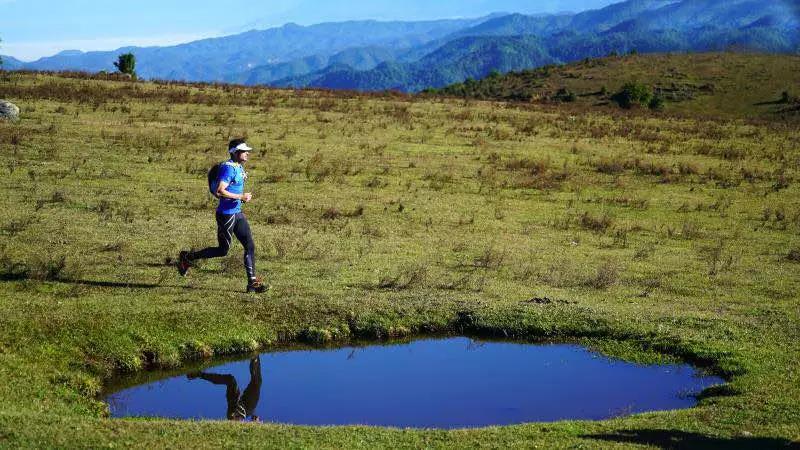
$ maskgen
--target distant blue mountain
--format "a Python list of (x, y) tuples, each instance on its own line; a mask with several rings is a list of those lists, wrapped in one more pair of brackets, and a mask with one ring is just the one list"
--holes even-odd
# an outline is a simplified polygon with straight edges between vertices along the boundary
[(82, 70), (94, 72), (102, 70), (114, 71), (113, 63), (120, 53), (133, 52), (137, 60), (137, 73), (144, 78), (204, 81), (221, 81), (259, 66), (284, 63), (307, 57), (326, 58), (351, 48), (378, 46), (397, 49), (417, 46), (450, 34), (454, 31), (480, 23), (486, 18), (405, 22), (354, 21), (322, 24), (305, 27), (293, 24), (262, 31), (251, 31), (231, 36), (201, 40), (169, 47), (126, 47), (108, 52), (65, 52), (24, 64), (25, 68), (39, 70)]
[(0, 55), (0, 60), (2, 61), (2, 65), (0, 65), (0, 69), (9, 70), (18, 70), (22, 68), (24, 64), (24, 62), (10, 56)]
[(408, 91), (417, 91), (432, 86), (442, 86), (463, 80), (468, 77), (482, 77), (494, 70), (509, 71), (552, 63), (556, 61), (545, 52), (540, 39), (534, 36), (503, 36), (501, 37), (467, 37), (456, 39), (418, 61), (411, 63), (386, 62), (369, 71), (358, 71), (349, 66), (340, 64), (304, 77), (298, 77), (275, 81), (272, 85), (285, 87), (318, 86), (335, 89), (384, 90), (394, 89)]
[(411, 22), (354, 21), (322, 24), (305, 27), (293, 24), (261, 31), (255, 31), (168, 47), (123, 48), (110, 52), (92, 52), (68, 51), (30, 63), (25, 63), (9, 58), (5, 68), (12, 69), (114, 71), (113, 63), (121, 52), (133, 52), (137, 57), (137, 73), (144, 78), (198, 81), (223, 81), (243, 84), (371, 90), (394, 89), (412, 91), (441, 86), (484, 76), (493, 71), (511, 71), (605, 55), (612, 52), (684, 52), (737, 49), (763, 52), (796, 53), (800, 50), (800, 0), (626, 0), (597, 10), (551, 15), (495, 14), (483, 18)]
[(373, 46), (367, 47), (350, 48), (330, 56), (322, 55), (314, 55), (285, 62), (263, 65), (242, 73), (233, 74), (225, 77), (225, 81), (229, 82), (254, 85), (259, 84), (268, 84), (279, 79), (302, 76), (306, 74), (313, 73), (332, 66), (346, 66), (358, 70), (369, 70), (386, 61), (394, 61), (401, 51), (393, 48)]
[(765, 16), (782, 16), (787, 20), (775, 24), (781, 28), (789, 26), (798, 27), (797, 16), (791, 13), (793, 2), (796, 6), (800, 2), (796, 0), (778, 1), (752, 0), (730, 0), (726, 1), (716, 0), (686, 0), (672, 3), (647, 14), (640, 15), (635, 18), (650, 29), (670, 29), (687, 30), (707, 26), (733, 29), (746, 26)]
[[(336, 65), (302, 77), (287, 78), (271, 83), (278, 86), (313, 87), (366, 90), (396, 89), (414, 92), (428, 87), (435, 88), (470, 78), (483, 77), (493, 70), (504, 71), (519, 70), (549, 63), (565, 63), (589, 57), (604, 56), (612, 52), (625, 53), (635, 50), (639, 52), (691, 52), (735, 49), (779, 53), (797, 53), (800, 49), (800, 35), (796, 14), (791, 14), (792, 2), (772, 2), (760, 0), (629, 0), (600, 9), (572, 15), (546, 16), (529, 16), (514, 14), (495, 18), (410, 50), (393, 64), (383, 64), (367, 71)], [(482, 37), (478, 40), (467, 39), (462, 36)]]
[[(404, 70), (402, 63), (409, 63), (408, 70), (426, 75), (419, 78), (420, 82), (410, 83), (421, 88), (426, 87), (423, 80), (436, 79), (449, 83), (462, 80), (455, 69), (443, 67), (432, 74), (426, 74), (427, 68), (436, 68), (445, 65), (446, 61), (436, 62), (426, 57), (425, 69), (418, 71), (413, 67), (419, 67), (422, 59), (446, 46), (445, 52), (437, 52), (438, 56), (456, 51), (455, 47), (448, 44), (466, 37), (491, 36), (503, 37), (529, 35), (548, 36), (572, 26), (577, 22), (582, 29), (603, 29), (606, 23), (615, 21), (614, 17), (627, 18), (648, 10), (671, 4), (671, 0), (633, 0), (601, 9), (577, 14), (537, 15), (509, 14), (495, 14), (473, 25), (461, 29), (435, 40), (395, 53), (396, 57), (392, 59), (386, 58), (384, 62), (394, 62), (399, 64), (387, 64), (375, 69), (378, 73), (361, 76), (354, 72), (371, 69), (357, 66), (341, 60), (331, 61), (328, 66), (292, 76), (275, 77), (275, 71), (268, 67), (257, 68), (249, 75), (240, 76), (236, 79), (251, 84), (273, 84), (277, 86), (321, 86), (326, 87), (345, 86), (352, 89), (374, 90), (388, 87), (409, 90), (409, 83), (400, 79), (411, 80), (416, 78), (409, 74), (398, 75)], [(527, 67), (523, 65), (526, 58), (513, 58), (514, 63), (500, 56), (494, 55), (498, 63), (496, 70), (514, 70)], [(464, 74), (484, 75), (489, 72), (477, 66), (474, 70), (466, 70)], [(535, 52), (527, 61), (552, 61), (552, 58), (543, 58)], [(492, 61), (492, 56), (484, 55), (475, 59)], [(473, 51), (472, 46), (460, 49), (462, 53)], [(364, 80), (381, 80), (372, 84)], [(498, 42), (497, 46), (503, 46), (508, 42)], [(399, 76), (394, 78), (387, 76), (393, 73)]]
[(613, 4), (601, 9), (585, 11), (577, 14), (537, 15), (510, 14), (493, 18), (474, 26), (457, 31), (450, 35), (411, 50), (404, 55), (402, 60), (406, 62), (415, 61), (454, 39), (467, 36), (508, 36), (531, 35), (546, 37), (566, 31), (592, 32), (603, 31), (625, 20), (635, 17), (647, 11), (651, 11), (670, 4), (676, 0), (631, 0)]

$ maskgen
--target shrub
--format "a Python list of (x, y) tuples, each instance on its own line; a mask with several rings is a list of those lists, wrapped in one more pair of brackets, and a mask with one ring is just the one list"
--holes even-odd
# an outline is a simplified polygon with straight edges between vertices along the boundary
[(72, 263), (68, 264), (66, 255), (55, 255), (49, 254), (37, 256), (30, 260), (24, 261), (18, 261), (13, 259), (6, 253), (5, 248), (0, 247), (0, 280), (25, 280), (48, 281), (67, 281), (76, 280), (81, 276), (83, 269), (78, 260), (73, 260)]
[(373, 177), (364, 182), (365, 187), (374, 189), (375, 188), (380, 188), (388, 186), (388, 182), (378, 177)]
[(681, 232), (681, 236), (685, 239), (689, 240), (698, 238), (702, 236), (702, 229), (700, 225), (696, 222), (692, 221), (686, 221), (682, 223)]
[(491, 247), (488, 247), (479, 255), (473, 259), (471, 266), (476, 268), (495, 269), (502, 267), (506, 257), (506, 251), (499, 252)]
[(595, 273), (593, 276), (586, 280), (585, 285), (597, 289), (606, 289), (617, 283), (619, 276), (620, 270), (618, 265), (614, 262), (609, 260), (604, 262), (597, 268)]
[(612, 96), (612, 100), (616, 102), (621, 108), (629, 109), (636, 105), (645, 106), (649, 106), (653, 98), (653, 92), (651, 88), (643, 84), (633, 82), (625, 84), (620, 91)]
[(13, 236), (23, 231), (32, 225), (36, 224), (39, 220), (34, 216), (29, 216), (19, 219), (14, 219), (7, 223), (0, 229), (3, 233), (8, 235)]
[(696, 175), (700, 173), (700, 170), (696, 163), (683, 161), (678, 164), (678, 170), (681, 175)]
[(641, 284), (644, 290), (637, 296), (641, 298), (645, 298), (649, 297), (652, 292), (662, 286), (662, 281), (658, 278), (647, 278), (642, 281)]
[(57, 190), (53, 192), (53, 193), (50, 200), (51, 203), (65, 203), (69, 200), (65, 192), (61, 190)]
[(715, 276), (724, 271), (730, 271), (734, 263), (734, 259), (733, 255), (726, 251), (727, 244), (722, 238), (714, 245), (700, 248), (700, 253), (703, 258), (708, 264), (708, 276)]
[(653, 96), (648, 105), (649, 109), (654, 110), (662, 110), (664, 107), (665, 103), (664, 98), (658, 95), (654, 95), (656, 96)]
[(639, 261), (648, 259), (654, 253), (656, 249), (656, 245), (653, 243), (646, 243), (641, 246), (637, 248), (633, 256), (634, 260), (639, 260)]
[(580, 223), (583, 228), (596, 232), (603, 233), (613, 224), (614, 220), (609, 214), (604, 212), (602, 215), (598, 216), (592, 214), (586, 211), (580, 218)]
[(563, 102), (573, 102), (577, 100), (577, 97), (575, 93), (565, 88), (560, 88), (556, 93), (554, 97), (555, 100)]
[(322, 182), (329, 176), (333, 174), (331, 167), (326, 162), (320, 153), (315, 153), (308, 161), (305, 168), (305, 174), (308, 179), (316, 183)]
[(776, 177), (775, 181), (772, 187), (775, 192), (788, 188), (790, 184), (787, 177), (784, 173), (779, 173)]
[(612, 158), (604, 157), (592, 163), (598, 172), (611, 175), (620, 173), (624, 171), (628, 165), (628, 161), (618, 158)]
[(292, 223), (291, 218), (284, 213), (280, 213), (268, 214), (266, 217), (266, 223), (270, 225), (287, 225)]
[(233, 276), (238, 275), (245, 271), (244, 264), (242, 256), (239, 252), (229, 252), (231, 253), (221, 260), (220, 265), (221, 273), (222, 273), (228, 276)]
[(121, 241), (117, 241), (115, 242), (107, 243), (101, 247), (101, 252), (118, 252), (122, 251), (128, 247), (128, 243)]
[(538, 276), (539, 281), (550, 286), (557, 287), (567, 287), (577, 285), (585, 281), (577, 272), (575, 265), (569, 259), (564, 258), (557, 259), (553, 262), (541, 273)]
[(663, 177), (671, 175), (674, 169), (669, 165), (665, 163), (656, 161), (646, 161), (636, 160), (636, 169), (638, 173), (645, 175), (661, 176)]
[(325, 210), (322, 215), (322, 219), (327, 220), (334, 220), (340, 217), (343, 214), (336, 208), (331, 207)]
[(62, 256), (46, 258), (41, 258), (34, 261), (30, 268), (29, 277), (32, 279), (43, 281), (56, 281), (68, 278), (66, 271), (67, 265), (66, 256)]
[(438, 172), (429, 172), (424, 175), (422, 179), (429, 182), (429, 187), (434, 190), (442, 190), (445, 186), (445, 185), (453, 182), (453, 177), (450, 173)]
[(344, 217), (352, 218), (359, 217), (363, 216), (364, 210), (364, 206), (360, 206), (350, 212), (344, 212), (335, 207), (327, 208), (323, 213), (321, 217), (325, 220), (335, 220)]
[(28, 273), (29, 271), (27, 265), (14, 260), (6, 251), (5, 246), (0, 246), (0, 280), (8, 281), (9, 280), (20, 280), (28, 278)]
[(396, 274), (382, 276), (377, 285), (378, 289), (397, 290), (401, 290), (424, 284), (427, 274), (427, 270), (426, 266), (419, 264), (411, 264), (413, 265), (404, 266), (399, 269)]
[(537, 175), (546, 172), (549, 167), (550, 163), (549, 159), (541, 159), (520, 158), (507, 161), (505, 165), (506, 169), (510, 171), (523, 171), (533, 175)]

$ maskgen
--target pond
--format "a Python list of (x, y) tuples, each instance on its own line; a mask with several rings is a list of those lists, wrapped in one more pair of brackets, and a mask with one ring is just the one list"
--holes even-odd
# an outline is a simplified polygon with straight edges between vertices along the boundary
[(152, 417), (186, 419), (245, 420), (304, 425), (362, 425), (448, 429), (578, 419), (598, 420), (642, 412), (689, 408), (696, 404), (695, 395), (707, 387), (725, 382), (721, 378), (705, 375), (689, 364), (641, 365), (608, 358), (579, 345), (567, 344), (533, 344), (485, 341), (460, 337), (443, 339), (426, 339), (400, 344), (324, 349), (274, 351), (241, 361), (176, 376), (164, 376), (159, 380), (132, 387), (112, 386), (106, 398), (113, 417)]

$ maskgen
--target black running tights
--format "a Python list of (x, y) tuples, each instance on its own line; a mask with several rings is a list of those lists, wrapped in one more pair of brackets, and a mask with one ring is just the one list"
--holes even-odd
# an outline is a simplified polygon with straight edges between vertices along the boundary
[(230, 249), (232, 241), (234, 235), (240, 241), (244, 248), (244, 264), (249, 281), (256, 279), (255, 270), (255, 247), (248, 221), (243, 213), (239, 213), (231, 215), (216, 213), (218, 246), (205, 249), (197, 252), (192, 252), (187, 256), (190, 261), (201, 259), (205, 259), (223, 257), (227, 255)]

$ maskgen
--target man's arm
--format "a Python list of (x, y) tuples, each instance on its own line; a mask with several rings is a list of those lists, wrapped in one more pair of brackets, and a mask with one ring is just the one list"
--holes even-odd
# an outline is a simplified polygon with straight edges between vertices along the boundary
[(220, 182), (217, 188), (217, 195), (222, 198), (234, 199), (235, 200), (240, 200), (246, 203), (252, 200), (252, 194), (250, 193), (237, 194), (227, 191), (227, 187), (231, 184), (221, 181)]

